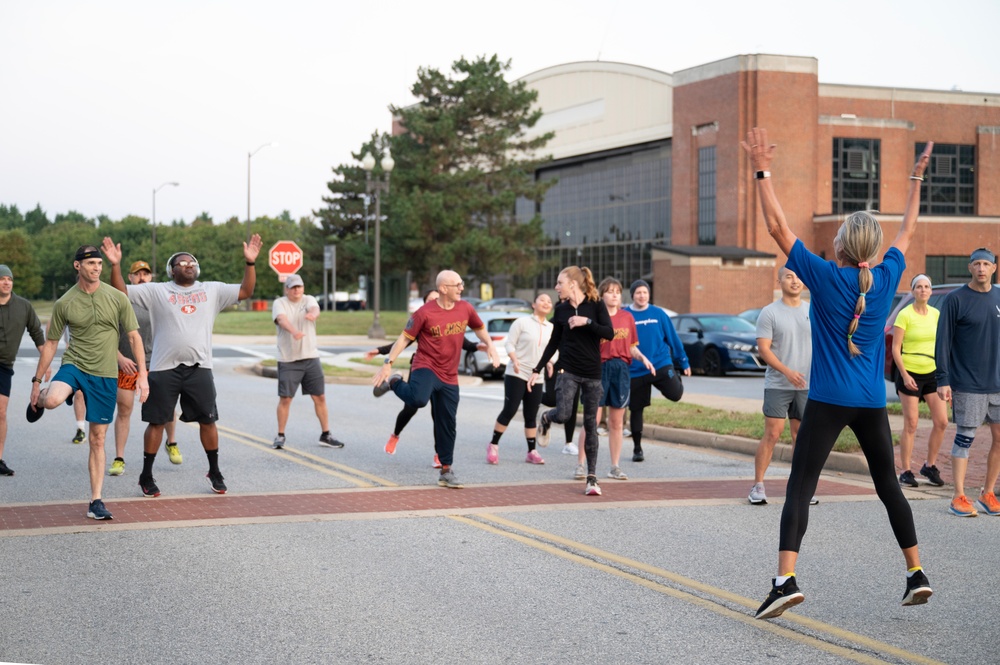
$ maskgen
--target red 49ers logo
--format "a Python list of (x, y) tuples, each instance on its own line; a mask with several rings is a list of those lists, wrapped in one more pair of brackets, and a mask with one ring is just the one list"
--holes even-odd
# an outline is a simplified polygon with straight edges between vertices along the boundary
[(184, 314), (193, 314), (197, 308), (193, 305), (189, 304), (183, 306), (180, 311)]

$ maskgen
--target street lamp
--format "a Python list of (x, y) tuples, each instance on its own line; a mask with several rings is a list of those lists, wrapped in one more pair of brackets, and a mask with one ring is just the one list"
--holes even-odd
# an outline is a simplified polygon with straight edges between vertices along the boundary
[(248, 153), (247, 178), (247, 241), (249, 241), (251, 234), (251, 160), (253, 156), (263, 149), (270, 146), (277, 146), (278, 142), (269, 142), (261, 145), (254, 150)]
[(153, 189), (152, 196), (152, 240), (151, 263), (153, 278), (156, 279), (157, 275), (156, 246), (156, 231), (157, 227), (156, 216), (156, 195), (159, 190), (166, 186), (179, 186), (178, 182), (169, 181), (171, 182), (165, 182)]
[(366, 194), (370, 196), (374, 195), (375, 205), (375, 246), (374, 269), (374, 320), (368, 332), (368, 338), (385, 339), (385, 333), (380, 323), (380, 298), (381, 284), (380, 265), (381, 261), (380, 238), (380, 202), (381, 194), (389, 192), (390, 175), (395, 163), (388, 151), (381, 160), (381, 167), (384, 174), (384, 179), (371, 176), (376, 163), (375, 157), (368, 153), (364, 154), (362, 160), (362, 166), (366, 173)]

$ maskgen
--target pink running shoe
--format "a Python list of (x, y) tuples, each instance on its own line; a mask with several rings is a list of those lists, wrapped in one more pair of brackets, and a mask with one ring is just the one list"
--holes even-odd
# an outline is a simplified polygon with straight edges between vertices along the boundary
[(433, 460), (432, 467), (438, 469), (442, 468), (442, 465), (437, 454), (435, 454)]
[(497, 465), (499, 462), (498, 445), (490, 443), (487, 447), (486, 457), (487, 463), (493, 465)]
[(527, 463), (540, 465), (545, 464), (544, 460), (539, 454), (536, 450), (532, 450), (527, 453), (525, 461)]
[(384, 448), (386, 453), (390, 455), (394, 455), (399, 438), (396, 434), (392, 434), (388, 440)]

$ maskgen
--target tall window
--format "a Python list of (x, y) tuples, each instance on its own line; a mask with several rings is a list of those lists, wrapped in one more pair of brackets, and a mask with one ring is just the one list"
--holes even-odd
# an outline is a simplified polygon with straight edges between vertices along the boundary
[(834, 214), (847, 214), (860, 210), (877, 210), (879, 206), (879, 188), (880, 141), (875, 139), (833, 138), (832, 206)]
[(716, 241), (716, 151), (715, 146), (699, 147), (698, 158), (698, 245), (715, 245)]
[[(921, 189), (920, 212), (928, 214), (949, 215), (974, 215), (975, 188), (974, 169), (975, 156), (974, 145), (939, 144), (935, 143), (929, 166), (924, 175), (925, 181)], [(919, 156), (924, 150), (926, 143), (916, 143), (914, 155)]]
[(967, 283), (971, 280), (969, 269), (969, 255), (955, 256), (929, 255), (925, 257), (926, 274), (931, 279), (933, 284), (956, 283)]

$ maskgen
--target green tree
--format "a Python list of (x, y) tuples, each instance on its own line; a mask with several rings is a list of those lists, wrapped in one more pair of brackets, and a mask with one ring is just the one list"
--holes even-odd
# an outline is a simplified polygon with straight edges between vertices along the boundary
[(33, 298), (38, 296), (42, 289), (42, 277), (33, 253), (29, 237), (21, 228), (9, 231), (0, 231), (0, 246), (3, 250), (0, 254), (0, 262), (10, 267), (14, 276), (16, 293), (27, 298)]
[(454, 61), (450, 75), (435, 69), (420, 69), (411, 93), (419, 100), (415, 105), (391, 108), (406, 131), (392, 139), (392, 150), (397, 166), (393, 174), (392, 209), (388, 249), (396, 255), (405, 257), (428, 278), (444, 267), (481, 279), (504, 273), (529, 278), (539, 271), (536, 248), (543, 243), (540, 216), (521, 224), (514, 218), (515, 202), (521, 197), (539, 203), (553, 182), (536, 181), (533, 174), (544, 158), (536, 158), (554, 134), (548, 133), (529, 138), (526, 134), (542, 116), (542, 110), (533, 107), (538, 95), (523, 82), (508, 83), (504, 77), (511, 65), (495, 56)]
[(10, 206), (0, 205), (0, 230), (7, 230), (22, 229), (24, 226), (24, 217), (20, 212), (16, 204)]

